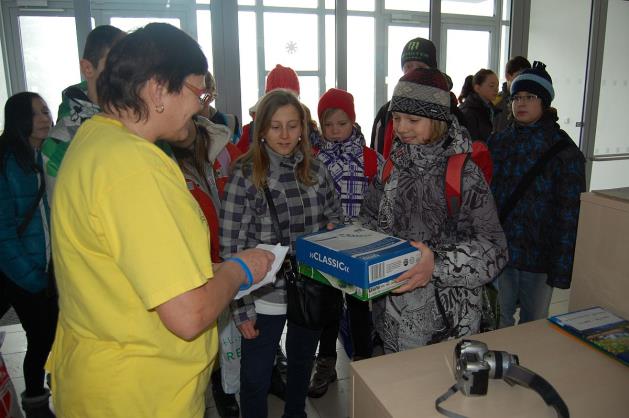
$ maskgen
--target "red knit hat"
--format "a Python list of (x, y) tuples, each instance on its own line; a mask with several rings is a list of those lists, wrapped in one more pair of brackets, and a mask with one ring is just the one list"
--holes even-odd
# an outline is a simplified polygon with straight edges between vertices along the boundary
[(288, 89), (294, 92), (299, 96), (300, 94), (300, 86), (298, 77), (296, 73), (292, 68), (283, 66), (278, 63), (275, 68), (268, 73), (266, 81), (265, 93), (280, 88)]
[(354, 100), (353, 95), (346, 91), (341, 89), (331, 88), (321, 96), (318, 105), (318, 115), (320, 123), (322, 126), (324, 121), (322, 119), (324, 112), (328, 109), (334, 108), (343, 110), (347, 115), (353, 124), (355, 121), (355, 117)]

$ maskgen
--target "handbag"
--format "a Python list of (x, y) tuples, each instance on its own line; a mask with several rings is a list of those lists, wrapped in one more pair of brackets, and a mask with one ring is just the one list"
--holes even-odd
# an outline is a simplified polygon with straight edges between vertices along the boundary
[[(287, 295), (287, 320), (295, 324), (313, 330), (320, 330), (332, 322), (339, 320), (343, 304), (343, 296), (341, 291), (313, 280), (299, 273), (298, 265), (293, 255), (287, 255), (278, 274), (285, 280)], [(283, 245), (289, 245), (288, 239), (285, 239), (280, 227), (278, 215), (269, 189), (265, 185), (264, 192), (271, 215), (274, 232)]]

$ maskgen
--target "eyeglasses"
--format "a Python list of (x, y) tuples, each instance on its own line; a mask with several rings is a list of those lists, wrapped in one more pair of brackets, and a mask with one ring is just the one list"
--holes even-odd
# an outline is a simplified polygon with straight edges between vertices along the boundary
[(184, 86), (188, 88), (191, 92), (197, 96), (199, 101), (202, 106), (204, 106), (209, 102), (210, 102), (211, 97), (211, 93), (206, 89), (201, 89), (187, 82), (183, 82)]
[(516, 95), (511, 97), (512, 102), (515, 103), (521, 102), (526, 103), (530, 103), (539, 98), (537, 95)]

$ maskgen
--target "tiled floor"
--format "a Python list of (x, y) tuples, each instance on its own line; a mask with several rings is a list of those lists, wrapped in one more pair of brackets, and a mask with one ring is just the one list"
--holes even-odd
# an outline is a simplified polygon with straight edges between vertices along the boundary
[[(338, 381), (331, 385), (326, 395), (318, 399), (308, 399), (306, 411), (309, 418), (344, 418), (348, 416), (348, 403), (350, 386), (349, 375), (349, 360), (342, 348), (338, 345), (337, 369)], [(19, 324), (0, 327), (0, 332), (4, 331), (7, 335), (1, 348), (1, 352), (17, 393), (21, 393), (24, 389), (24, 381), (22, 371), (22, 364), (26, 349), (25, 333)], [(566, 312), (568, 308), (569, 290), (555, 289), (550, 308), (550, 316)], [(274, 396), (269, 396), (269, 417), (281, 417), (283, 410), (283, 402)], [(220, 418), (212, 402), (209, 402), (206, 417), (211, 418)]]

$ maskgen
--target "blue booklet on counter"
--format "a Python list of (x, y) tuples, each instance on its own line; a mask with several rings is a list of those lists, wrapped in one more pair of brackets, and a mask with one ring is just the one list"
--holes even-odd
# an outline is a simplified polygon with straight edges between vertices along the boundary
[(620, 317), (601, 307), (590, 308), (551, 317), (547, 320), (558, 326), (586, 342), (605, 353), (615, 358), (622, 363), (629, 366), (629, 321)]

